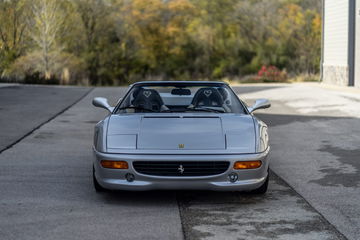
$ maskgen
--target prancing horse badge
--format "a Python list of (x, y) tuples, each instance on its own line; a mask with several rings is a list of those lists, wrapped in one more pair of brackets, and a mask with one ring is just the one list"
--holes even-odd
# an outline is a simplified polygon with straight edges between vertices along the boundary
[(181, 164), (178, 169), (178, 171), (181, 173), (179, 174), (183, 174), (185, 169), (184, 168)]

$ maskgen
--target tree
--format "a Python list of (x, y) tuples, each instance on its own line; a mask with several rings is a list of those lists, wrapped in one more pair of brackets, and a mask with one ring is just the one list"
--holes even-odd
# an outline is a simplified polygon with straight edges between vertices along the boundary
[(277, 44), (281, 40), (274, 36), (274, 31), (278, 26), (279, 19), (278, 12), (281, 3), (278, 1), (270, 0), (262, 0), (258, 1), (239, 2), (236, 6), (234, 16), (238, 24), (238, 30), (245, 48), (253, 52), (253, 57), (249, 63), (249, 66), (243, 66), (250, 68), (250, 71), (255, 71), (263, 65), (277, 65), (281, 62), (278, 54), (279, 50)]
[(154, 74), (163, 74), (163, 78), (174, 76), (175, 67), (173, 62), (184, 56), (183, 47), (186, 43), (187, 39), (185, 28), (190, 20), (194, 9), (192, 4), (186, 0), (163, 1), (159, 0), (144, 1), (140, 0), (135, 0), (124, 5), (123, 12), (126, 12), (125, 19), (128, 24), (128, 28), (133, 29), (128, 33), (136, 40), (138, 49), (138, 57), (146, 64), (148, 71)]
[(99, 81), (99, 73), (98, 73), (100, 66), (100, 52), (102, 51), (99, 46), (101, 39), (105, 37), (109, 34), (107, 30), (109, 26), (107, 23), (107, 19), (109, 12), (103, 0), (78, 0), (73, 2), (79, 15), (83, 25), (83, 33), (85, 40), (85, 47), (83, 48), (82, 55), (85, 61), (87, 66), (88, 76), (91, 84), (96, 85)]
[(38, 70), (44, 75), (45, 79), (50, 79), (53, 73), (54, 66), (57, 58), (61, 52), (62, 48), (63, 48), (58, 41), (58, 37), (62, 34), (63, 29), (66, 15), (61, 7), (60, 1), (50, 0), (37, 0), (32, 6), (32, 14), (33, 18), (31, 18), (29, 26), (32, 26), (30, 36), (34, 43), (37, 48), (40, 49), (39, 51), (41, 62)]
[[(69, 72), (75, 72), (82, 68), (82, 62), (72, 55), (63, 51), (65, 47), (61, 41), (67, 29), (66, 19), (68, 7), (69, 6), (67, 2), (52, 0), (35, 0), (31, 6), (31, 10), (27, 19), (28, 21), (28, 29), (27, 33), (30, 40), (31, 38), (31, 47), (25, 55), (18, 58), (11, 67), (10, 66), (6, 74), (23, 78), (30, 75), (38, 74), (38, 77), (42, 78), (46, 81), (53, 79), (61, 79), (68, 83), (70, 79)], [(73, 71), (68, 71), (70, 67)]]
[(134, 81), (148, 79), (179, 79), (183, 80), (194, 79), (216, 79), (237, 77), (257, 73), (263, 65), (273, 65), (281, 71), (287, 71), (293, 74), (313, 74), (319, 72), (319, 65), (321, 33), (320, 0), (146, 0), (36, 0), (32, 1), (20, 0), (0, 0), (0, 71), (20, 79), (29, 77), (71, 83), (88, 82), (93, 85), (108, 85), (130, 83)]
[(284, 50), (283, 52), (286, 57), (286, 61), (285, 65), (288, 66), (289, 70), (296, 73), (314, 74), (318, 72), (319, 68), (321, 45), (320, 46), (321, 36), (321, 18), (319, 13), (314, 10), (309, 10), (304, 11), (301, 6), (294, 4), (288, 4), (279, 10), (279, 14), (281, 17), (276, 33), (276, 37), (281, 40), (281, 46)]
[(26, 23), (26, 14), (25, 10), (27, 6), (27, 2), (23, 0), (11, 0), (13, 1), (0, 0), (0, 76), (3, 71), (10, 66), (15, 59), (22, 55), (27, 45), (25, 33)]

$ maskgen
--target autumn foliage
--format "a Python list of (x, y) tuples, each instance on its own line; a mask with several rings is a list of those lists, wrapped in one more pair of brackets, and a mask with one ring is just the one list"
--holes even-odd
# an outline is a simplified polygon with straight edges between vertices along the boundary
[(140, 80), (180, 80), (238, 78), (245, 76), (256, 76), (257, 81), (265, 81), (278, 82), (285, 81), (288, 75), (307, 74), (315, 74), (319, 72), (321, 31), (320, 0), (220, 0), (63, 0), (0, 0), (0, 80), (6, 81), (96, 85), (114, 85), (125, 84)]

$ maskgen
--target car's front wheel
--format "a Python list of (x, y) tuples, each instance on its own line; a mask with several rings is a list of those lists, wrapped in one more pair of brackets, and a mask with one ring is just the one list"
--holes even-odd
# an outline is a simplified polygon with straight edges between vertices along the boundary
[(101, 186), (98, 182), (95, 176), (95, 170), (93, 165), (93, 184), (96, 192), (103, 192), (107, 190)]
[(258, 188), (252, 191), (251, 193), (256, 194), (260, 194), (258, 195), (265, 194), (267, 192), (269, 180), (269, 169), (268, 171), (268, 175), (264, 183)]

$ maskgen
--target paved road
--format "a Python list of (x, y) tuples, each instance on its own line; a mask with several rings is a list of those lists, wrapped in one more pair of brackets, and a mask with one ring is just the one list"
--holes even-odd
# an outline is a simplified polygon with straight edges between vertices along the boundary
[(9, 85), (0, 85), (0, 138), (0, 152), (10, 146), (30, 132), (35, 128), (63, 111), (70, 106), (87, 93), (91, 89), (76, 87), (59, 87), (37, 86)]
[[(130, 193), (122, 192), (116, 193), (94, 194), (91, 183), (91, 146), (93, 125), (106, 114), (104, 110), (92, 108), (90, 102), (94, 96), (109, 96), (113, 102), (125, 92), (123, 88), (97, 88), (77, 103), (59, 115), (47, 115), (48, 119), (55, 118), (45, 124), (9, 149), (3, 151), (0, 156), (0, 239), (201, 239), (345, 239), (336, 229), (340, 230), (351, 239), (356, 239), (356, 218), (347, 229), (352, 235), (342, 231), (341, 225), (326, 212), (326, 207), (322, 208), (320, 202), (325, 200), (315, 193), (308, 194), (312, 191), (328, 192), (325, 179), (333, 179), (331, 170), (319, 176), (320, 166), (316, 165), (317, 161), (338, 161), (338, 157), (318, 154), (323, 152), (305, 136), (314, 136), (316, 131), (316, 143), (325, 134), (329, 126), (347, 131), (349, 126), (356, 126), (356, 119), (350, 118), (353, 122), (339, 121), (330, 125), (323, 125), (320, 132), (317, 128), (322, 123), (328, 123), (329, 117), (323, 116), (309, 117), (305, 114), (294, 111), (294, 107), (285, 100), (272, 97), (287, 88), (287, 86), (265, 87), (252, 87), (236, 89), (240, 94), (250, 102), (256, 96), (266, 96), (274, 100), (272, 113), (258, 115), (270, 123), (273, 151), (272, 156), (272, 169), (287, 181), (285, 182), (272, 173), (269, 193), (264, 197), (235, 193), (193, 192), (189, 191)], [(345, 205), (340, 201), (334, 201), (337, 207), (346, 210), (359, 209), (356, 204)], [(352, 152), (348, 155), (336, 149), (340, 158), (352, 159), (357, 153)], [(71, 93), (73, 100), (68, 102), (69, 107), (80, 97), (81, 93)], [(331, 132), (327, 135), (333, 143), (336, 139)], [(342, 176), (343, 167), (337, 164), (341, 171), (336, 173)], [(344, 189), (335, 187), (333, 194)], [(357, 200), (360, 196), (347, 192)], [(311, 157), (306, 156), (304, 149), (311, 153)], [(352, 185), (350, 189), (357, 190), (357, 186)], [(302, 142), (299, 149), (297, 139)], [(321, 182), (311, 182), (317, 178)], [(347, 141), (355, 140), (348, 136)], [(322, 111), (319, 115), (329, 114)], [(313, 126), (314, 118), (318, 123)], [(294, 127), (290, 124), (301, 124)], [(311, 129), (304, 131), (310, 125)], [(347, 179), (348, 175), (340, 179)], [(346, 204), (351, 200), (344, 200)]]
[(271, 168), (299, 193), (331, 223), (349, 239), (360, 240), (360, 124), (360, 113), (359, 109), (360, 91), (353, 92), (337, 91), (321, 88), (315, 85), (301, 84), (280, 87), (252, 93), (247, 93), (242, 96), (250, 101), (260, 96), (271, 99), (275, 106), (269, 111), (264, 111), (260, 117), (270, 124), (270, 136), (272, 148), (271, 157)]

